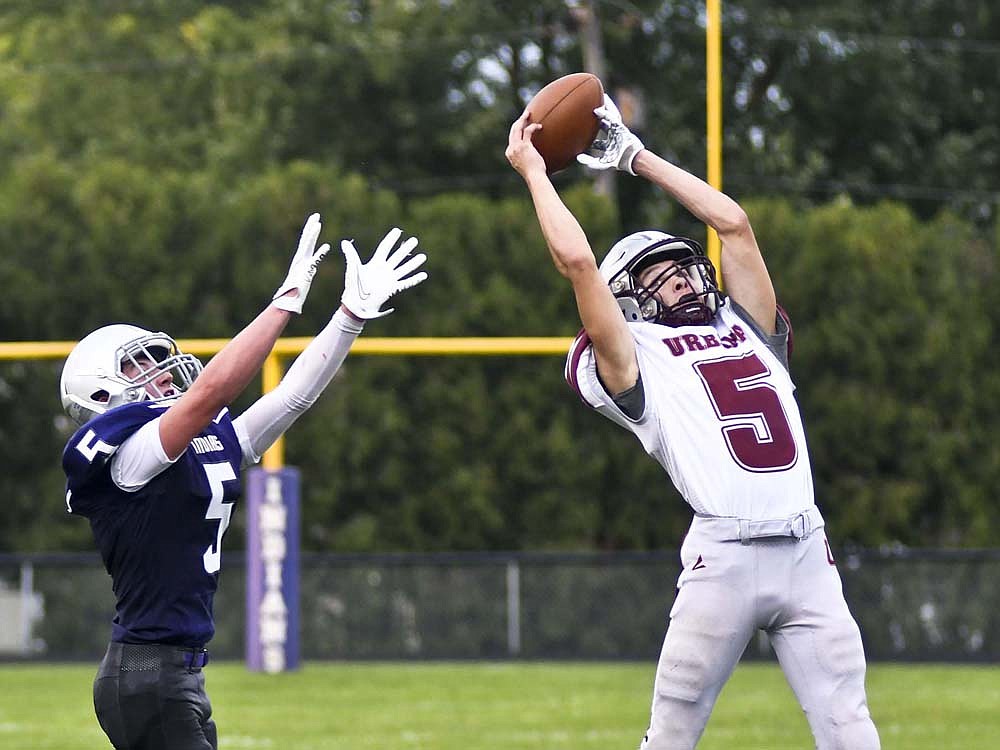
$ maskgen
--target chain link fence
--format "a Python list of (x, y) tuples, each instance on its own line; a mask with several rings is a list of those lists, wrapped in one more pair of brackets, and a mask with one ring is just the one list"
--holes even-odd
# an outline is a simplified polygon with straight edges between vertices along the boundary
[[(304, 659), (656, 659), (680, 568), (676, 551), (633, 553), (483, 553), (368, 555), (304, 554), (301, 560), (301, 646)], [(841, 552), (839, 564), (847, 599), (862, 629), (869, 660), (997, 662), (1000, 651), (1000, 550), (929, 550), (888, 549)], [(0, 657), (40, 660), (99, 659), (106, 645), (114, 608), (109, 579), (97, 555), (46, 554), (17, 556), (0, 554)], [(245, 618), (243, 556), (227, 554), (215, 603), (217, 632), (210, 649), (217, 658), (243, 659)], [(746, 658), (771, 658), (765, 638), (752, 642)]]

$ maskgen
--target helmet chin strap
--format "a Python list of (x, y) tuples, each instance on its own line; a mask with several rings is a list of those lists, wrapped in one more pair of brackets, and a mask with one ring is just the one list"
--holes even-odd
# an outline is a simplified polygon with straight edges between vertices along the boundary
[(659, 317), (659, 322), (669, 326), (702, 325), (709, 324), (714, 317), (714, 312), (698, 295), (690, 294), (669, 308), (664, 308)]
[(689, 325), (702, 325), (710, 323), (714, 316), (714, 312), (698, 295), (690, 294), (682, 301), (669, 308), (659, 302), (655, 303), (660, 312), (654, 316), (648, 310), (644, 315), (644, 308), (651, 300), (647, 299), (642, 306), (634, 296), (624, 296), (615, 298), (626, 321), (631, 322), (640, 322), (645, 320), (674, 327)]

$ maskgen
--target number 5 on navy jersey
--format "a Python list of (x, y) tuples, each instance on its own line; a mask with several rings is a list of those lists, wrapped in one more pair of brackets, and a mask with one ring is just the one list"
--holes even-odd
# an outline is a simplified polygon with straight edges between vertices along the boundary
[(231, 464), (227, 461), (225, 462), (203, 464), (211, 493), (210, 503), (205, 516), (205, 520), (219, 520), (219, 524), (215, 543), (209, 546), (203, 556), (205, 571), (212, 574), (219, 572), (221, 565), (221, 545), (222, 539), (230, 523), (234, 499), (224, 500), (225, 491), (224, 483), (230, 481), (239, 481)]

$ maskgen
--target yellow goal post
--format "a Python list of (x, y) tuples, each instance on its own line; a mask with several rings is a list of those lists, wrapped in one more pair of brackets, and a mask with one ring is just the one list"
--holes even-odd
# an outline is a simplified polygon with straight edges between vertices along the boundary
[[(351, 350), (352, 354), (379, 355), (550, 355), (566, 353), (572, 341), (569, 337), (420, 337), (385, 338), (358, 338)], [(706, 37), (706, 133), (708, 181), (715, 188), (722, 190), (722, 87), (721, 0), (705, 0)], [(57, 341), (53, 342), (0, 342), (0, 360), (61, 359), (66, 357), (76, 342)], [(312, 338), (289, 337), (279, 339), (264, 365), (262, 372), (262, 391), (267, 392), (276, 386), (282, 375), (282, 359), (299, 354)], [(214, 355), (227, 343), (228, 339), (182, 339), (177, 342), (183, 351), (199, 356)], [(262, 465), (267, 469), (279, 469), (284, 463), (284, 441), (280, 438), (264, 455)], [(709, 226), (707, 254), (717, 269), (721, 269), (721, 250), (718, 235)]]

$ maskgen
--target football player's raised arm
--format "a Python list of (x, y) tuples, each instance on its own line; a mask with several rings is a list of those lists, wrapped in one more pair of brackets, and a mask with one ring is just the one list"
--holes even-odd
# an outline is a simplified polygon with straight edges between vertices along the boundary
[(546, 174), (544, 161), (531, 142), (531, 136), (540, 127), (536, 124), (527, 124), (528, 116), (527, 111), (512, 125), (506, 156), (514, 168), (524, 179), (530, 192), (541, 229), (556, 269), (572, 283), (582, 324), (593, 344), (598, 371), (605, 386), (613, 396), (635, 386), (638, 376), (638, 366), (634, 341), (616, 301), (600, 273), (593, 253), (582, 227), (563, 202)]
[(277, 339), (284, 329), (290, 317), (288, 311), (269, 306), (218, 353), (211, 360), (186, 393), (160, 417), (159, 435), (165, 454), (170, 460), (174, 460), (185, 451), (192, 440), (227, 406), (242, 392), (259, 371)]
[(617, 302), (599, 271), (594, 255), (584, 232), (575, 218), (562, 201), (543, 171), (540, 176), (527, 180), (542, 231), (557, 270), (571, 282), (582, 324), (592, 343), (601, 380), (612, 396), (634, 387), (638, 377), (638, 366), (634, 341)]
[(717, 231), (722, 245), (722, 278), (726, 293), (749, 313), (765, 332), (774, 334), (776, 319), (776, 303), (774, 289), (747, 215), (738, 203), (703, 180), (647, 150), (641, 150), (632, 163), (635, 174), (651, 181), (677, 200), (696, 217)]
[(276, 388), (266, 393), (232, 422), (240, 442), (244, 458), (244, 465), (252, 465), (259, 461), (264, 452), (318, 399), (346, 358), (352, 344), (362, 330), (364, 321), (357, 319), (342, 306), (322, 331), (317, 335), (297, 358)]
[(328, 244), (315, 249), (321, 227), (319, 214), (312, 214), (305, 224), (286, 279), (276, 292), (270, 305), (220, 351), (208, 364), (189, 389), (160, 418), (159, 435), (166, 456), (172, 461), (182, 454), (194, 438), (226, 407), (242, 392), (259, 371), (293, 313), (300, 313), (319, 263), (330, 249)]

